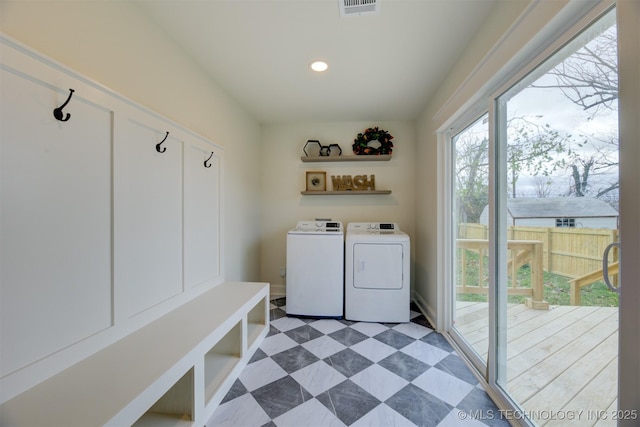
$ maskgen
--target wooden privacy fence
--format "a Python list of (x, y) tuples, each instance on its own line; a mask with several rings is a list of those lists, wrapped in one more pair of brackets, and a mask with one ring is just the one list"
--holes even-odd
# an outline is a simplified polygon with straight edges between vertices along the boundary
[[(549, 309), (549, 304), (543, 298), (544, 283), (543, 278), (543, 242), (532, 240), (508, 240), (507, 245), (510, 255), (507, 266), (511, 280), (511, 285), (507, 290), (508, 295), (522, 295), (530, 297), (525, 300), (526, 305), (535, 309)], [(461, 270), (459, 283), (456, 288), (456, 293), (467, 293), (482, 294), (487, 293), (488, 289), (484, 277), (484, 259), (488, 249), (488, 239), (457, 239), (456, 244), (460, 252), (460, 260)], [(467, 276), (468, 267), (467, 256), (469, 251), (475, 252), (477, 256), (477, 279), (470, 285)], [(530, 270), (531, 287), (518, 287), (517, 272), (524, 264), (529, 264)]]
[[(541, 241), (543, 246), (543, 267), (545, 271), (570, 278), (578, 278), (602, 268), (602, 255), (606, 247), (611, 243), (618, 241), (618, 229), (605, 229), (553, 227), (509, 226), (507, 239), (512, 240), (532, 240)], [(472, 223), (459, 224), (459, 239), (487, 239), (487, 225)], [(612, 250), (609, 263), (618, 262), (617, 251)]]

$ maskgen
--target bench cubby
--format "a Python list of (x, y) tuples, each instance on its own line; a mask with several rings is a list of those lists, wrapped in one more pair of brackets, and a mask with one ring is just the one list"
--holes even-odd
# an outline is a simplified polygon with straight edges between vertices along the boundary
[(204, 378), (205, 402), (208, 404), (220, 388), (224, 381), (240, 362), (242, 357), (242, 323), (239, 322), (219, 341), (204, 355)]
[(192, 368), (184, 375), (139, 419), (133, 424), (135, 427), (171, 425), (175, 426), (184, 424), (185, 426), (190, 425), (194, 417), (193, 411), (194, 409), (194, 369)]

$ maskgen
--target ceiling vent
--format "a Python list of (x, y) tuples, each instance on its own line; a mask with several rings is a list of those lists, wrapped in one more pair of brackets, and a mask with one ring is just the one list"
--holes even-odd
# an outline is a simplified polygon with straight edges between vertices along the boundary
[(379, 13), (379, 4), (380, 0), (338, 0), (340, 9), (340, 13), (342, 17), (351, 16), (359, 16), (366, 15), (375, 14)]

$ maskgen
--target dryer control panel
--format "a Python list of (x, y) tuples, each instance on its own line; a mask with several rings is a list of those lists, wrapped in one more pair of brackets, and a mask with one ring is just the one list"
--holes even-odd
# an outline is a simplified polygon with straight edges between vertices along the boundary
[(374, 232), (394, 232), (399, 231), (398, 223), (386, 222), (381, 223), (349, 223), (347, 226), (347, 231)]

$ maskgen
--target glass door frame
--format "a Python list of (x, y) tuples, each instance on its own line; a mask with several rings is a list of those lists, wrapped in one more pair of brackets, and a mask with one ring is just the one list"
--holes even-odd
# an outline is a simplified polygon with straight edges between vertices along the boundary
[[(640, 335), (637, 330), (640, 323), (640, 287), (637, 279), (640, 275), (640, 265), (637, 261), (640, 253), (640, 202), (637, 197), (640, 184), (640, 143), (640, 123), (638, 119), (638, 105), (640, 105), (640, 85), (637, 80), (640, 73), (640, 4), (636, 1), (620, 1), (617, 5), (617, 11), (619, 65), (620, 151), (620, 198), (628, 201), (621, 205), (621, 212), (620, 228), (621, 232), (620, 273), (620, 282), (622, 286), (620, 302), (619, 357), (619, 379), (618, 408), (624, 416), (627, 411), (640, 412), (640, 344)], [(639, 420), (625, 417), (618, 424), (625, 427), (637, 425)]]

